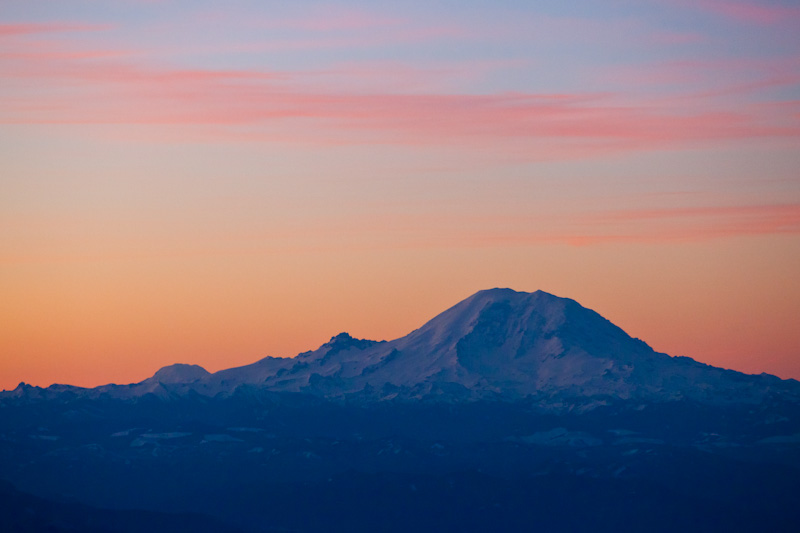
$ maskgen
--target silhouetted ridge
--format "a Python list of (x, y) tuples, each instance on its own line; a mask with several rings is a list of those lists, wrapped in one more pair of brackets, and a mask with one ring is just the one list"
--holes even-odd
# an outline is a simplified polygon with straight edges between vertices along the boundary
[(320, 348), (327, 348), (326, 357), (330, 357), (341, 351), (353, 349), (363, 350), (378, 343), (379, 341), (364, 339), (359, 339), (352, 337), (348, 332), (343, 332), (333, 337)]
[(151, 380), (162, 383), (183, 383), (196, 381), (210, 375), (204, 368), (198, 365), (182, 364), (179, 363), (164, 367), (157, 371), (151, 379)]
[(794, 382), (748, 375), (700, 364), (689, 358), (674, 358), (657, 352), (594, 311), (581, 306), (578, 302), (542, 291), (527, 293), (505, 288), (494, 288), (474, 293), (405, 336), (388, 342), (358, 339), (343, 331), (316, 349), (291, 358), (265, 358), (255, 363), (210, 374), (197, 365), (173, 365), (160, 370), (149, 380), (129, 386), (106, 386), (84, 391), (74, 387), (29, 390), (21, 385), (13, 394), (20, 397), (53, 397), (63, 394), (132, 398), (148, 394), (168, 398), (190, 393), (211, 397), (249, 390), (301, 393), (328, 398), (360, 397), (369, 400), (440, 398), (454, 401), (493, 398), (515, 399), (535, 396), (542, 404), (560, 405), (564, 398), (600, 405), (609, 399), (628, 399), (669, 401), (689, 399), (709, 403), (760, 403), (777, 389), (796, 397), (800, 394)]

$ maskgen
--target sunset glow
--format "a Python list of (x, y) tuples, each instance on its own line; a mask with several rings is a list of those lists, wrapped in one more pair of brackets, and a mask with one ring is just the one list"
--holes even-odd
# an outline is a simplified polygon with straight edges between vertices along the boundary
[(341, 330), (369, 339), (396, 339), (477, 290), (504, 286), (573, 298), (663, 352), (746, 372), (800, 379), (800, 10), (795, 2), (746, 0), (496, 3), (313, 3), (146, 1), (8, 1), (0, 11), (0, 389), (12, 389), (21, 381), (44, 386), (57, 382), (88, 386), (139, 381), (172, 362), (196, 363), (211, 371), (316, 348)]

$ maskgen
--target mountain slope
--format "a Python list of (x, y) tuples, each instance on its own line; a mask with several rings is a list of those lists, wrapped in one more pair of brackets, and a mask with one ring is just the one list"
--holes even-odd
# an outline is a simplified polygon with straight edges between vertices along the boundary
[(249, 533), (284, 531), (433, 531), (540, 530), (551, 531), (799, 531), (800, 517), (796, 504), (800, 490), (800, 383), (771, 376), (750, 376), (659, 353), (577, 302), (547, 294), (495, 289), (474, 294), (402, 338), (381, 343), (340, 334), (318, 348), (291, 358), (265, 358), (252, 364), (211, 373), (193, 365), (172, 365), (139, 383), (85, 389), (64, 385), (41, 388), (24, 385), (0, 395), (0, 479), (14, 483), (0, 492), (10, 503), (0, 510), (0, 530), (139, 531), (194, 529), (220, 530), (228, 523)]
[(442, 313), (405, 337), (390, 342), (376, 343), (355, 340), (345, 334), (335, 337), (320, 349), (298, 356), (297, 363), (266, 379), (263, 384), (273, 390), (302, 391), (329, 396), (372, 390), (383, 391), (383, 397), (401, 394), (416, 396), (445, 393), (470, 397), (498, 396), (508, 398), (532, 396), (612, 397), (669, 400), (687, 398), (699, 400), (757, 402), (773, 391), (797, 391), (797, 384), (769, 376), (751, 376), (702, 364), (687, 358), (675, 358), (656, 352), (642, 341), (633, 338), (595, 312), (580, 306), (577, 302), (543, 292), (525, 293), (504, 289), (494, 289), (479, 292)]
[(591, 400), (630, 399), (664, 401), (686, 399), (711, 403), (758, 403), (776, 393), (796, 401), (800, 396), (800, 384), (793, 380), (783, 380), (767, 375), (754, 376), (704, 365), (686, 357), (672, 357), (657, 352), (596, 313), (571, 300), (542, 292), (527, 293), (502, 288), (480, 291), (437, 316), (412, 333), (390, 342), (356, 339), (343, 332), (316, 350), (303, 353), (294, 358), (265, 358), (253, 364), (210, 373), (195, 365), (174, 365), (160, 370), (151, 378), (135, 385), (110, 385), (82, 392), (75, 387), (17, 390), (11, 393), (45, 396), (68, 393), (125, 398), (153, 395), (165, 398), (193, 393), (207, 396), (228, 395), (247, 387), (276, 392), (300, 392), (331, 398), (354, 396), (371, 399), (438, 397), (459, 399), (536, 397), (545, 403), (557, 403), (567, 398)]

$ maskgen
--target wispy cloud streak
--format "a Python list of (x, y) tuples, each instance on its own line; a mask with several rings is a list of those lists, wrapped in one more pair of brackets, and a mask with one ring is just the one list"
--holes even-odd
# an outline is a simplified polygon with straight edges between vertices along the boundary
[(696, 0), (691, 2), (679, 2), (685, 5), (689, 5), (727, 18), (749, 23), (765, 25), (770, 25), (800, 20), (800, 7), (772, 4), (764, 2), (717, 0)]
[(363, 215), (318, 216), (283, 224), (268, 231), (255, 228), (238, 231), (233, 235), (218, 231), (216, 238), (200, 237), (196, 231), (187, 233), (168, 231), (126, 234), (121, 243), (119, 229), (89, 232), (75, 221), (67, 222), (55, 218), (17, 229), (26, 236), (0, 252), (0, 264), (15, 264), (139, 259), (149, 257), (190, 257), (356, 250), (458, 248), (462, 249), (554, 245), (564, 245), (582, 247), (616, 244), (656, 244), (699, 243), (721, 239), (770, 235), (800, 235), (800, 204), (776, 204), (771, 205), (709, 206), (643, 209), (638, 210), (622, 209), (591, 213), (567, 213), (543, 215), (492, 215), (390, 212), (371, 215), (369, 224), (365, 224)]
[(113, 29), (113, 25), (107, 24), (103, 25), (62, 22), (52, 22), (48, 23), (28, 23), (0, 24), (0, 37), (17, 36), (52, 33), (78, 32), (95, 31), (101, 31)]
[[(532, 150), (531, 142), (567, 140), (583, 143), (578, 147), (616, 151), (657, 149), (701, 141), (800, 136), (800, 122), (764, 104), (712, 110), (677, 109), (654, 101), (627, 105), (619, 104), (623, 95), (571, 93), (559, 94), (513, 93), (477, 94), (434, 94), (356, 93), (344, 91), (321, 91), (308, 82), (314, 73), (269, 72), (252, 70), (177, 69), (144, 65), (113, 58), (109, 50), (82, 51), (72, 54), (51, 45), (10, 42), (0, 57), (8, 84), (0, 110), (0, 122), (8, 124), (131, 124), (212, 126), (219, 140), (244, 138), (280, 140), (275, 131), (284, 131), (288, 140), (320, 144), (335, 136), (337, 143), (383, 142), (407, 144), (457, 144), (488, 149)], [(575, 154), (572, 146), (561, 148)], [(283, 127), (287, 121), (294, 123), (291, 128)]]

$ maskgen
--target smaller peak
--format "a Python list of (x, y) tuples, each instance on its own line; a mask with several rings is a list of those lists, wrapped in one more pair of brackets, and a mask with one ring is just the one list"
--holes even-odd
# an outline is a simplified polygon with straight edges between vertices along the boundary
[(18, 384), (17, 387), (12, 390), (4, 390), (0, 391), (4, 395), (9, 395), (10, 397), (14, 397), (19, 398), (31, 395), (34, 395), (41, 391), (40, 387), (35, 386), (28, 384), (23, 381)]
[(352, 336), (346, 331), (332, 337), (329, 342), (324, 345), (330, 347), (340, 349), (346, 349), (352, 347), (357, 347), (362, 349), (376, 343), (377, 341), (365, 339), (359, 339)]
[(342, 332), (330, 338), (328, 344), (332, 344), (347, 343), (357, 340), (348, 333), (346, 332)]
[(196, 381), (210, 374), (209, 372), (199, 365), (178, 363), (161, 368), (149, 379), (162, 383), (186, 383)]
[(336, 353), (353, 348), (361, 350), (365, 349), (377, 343), (378, 341), (363, 339), (359, 339), (352, 336), (348, 332), (343, 332), (332, 337), (329, 342), (325, 343), (322, 348), (328, 348), (326, 356), (330, 356)]

